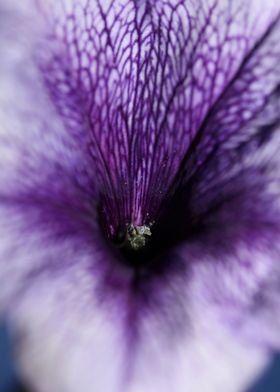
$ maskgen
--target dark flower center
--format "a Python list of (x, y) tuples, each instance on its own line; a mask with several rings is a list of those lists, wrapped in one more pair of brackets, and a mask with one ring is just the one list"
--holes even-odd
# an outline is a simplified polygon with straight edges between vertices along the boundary
[(131, 224), (128, 224), (126, 228), (123, 232), (121, 231), (118, 233), (119, 239), (121, 243), (120, 247), (126, 247), (135, 251), (138, 251), (144, 248), (149, 240), (152, 234), (151, 229), (151, 225), (152, 224), (139, 226)]
[(191, 189), (178, 191), (163, 207), (162, 211), (157, 220), (142, 225), (126, 224), (118, 228), (115, 235), (110, 237), (108, 234), (109, 230), (107, 226), (106, 217), (103, 216), (101, 208), (99, 217), (100, 225), (105, 237), (113, 251), (117, 253), (117, 259), (122, 263), (136, 270), (144, 270), (150, 273), (157, 272), (169, 266), (169, 259), (168, 255), (181, 243), (190, 240), (201, 231), (203, 227), (203, 223), (192, 216), (187, 196)]

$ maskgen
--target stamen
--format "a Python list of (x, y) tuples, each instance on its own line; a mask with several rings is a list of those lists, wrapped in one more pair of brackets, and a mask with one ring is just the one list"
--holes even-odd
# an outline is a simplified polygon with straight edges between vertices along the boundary
[(148, 239), (149, 236), (150, 238), (152, 234), (151, 232), (150, 225), (135, 226), (132, 224), (128, 224), (127, 227), (126, 231), (125, 242), (126, 246), (127, 246), (133, 250), (137, 251), (142, 249), (147, 243)]

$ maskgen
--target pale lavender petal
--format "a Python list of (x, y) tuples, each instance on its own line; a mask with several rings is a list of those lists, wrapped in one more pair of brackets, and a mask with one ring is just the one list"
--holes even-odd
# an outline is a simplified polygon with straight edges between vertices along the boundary
[[(234, 334), (227, 331), (213, 313), (206, 302), (197, 301), (197, 297), (187, 305), (192, 315), (192, 323), (177, 341), (178, 326), (174, 329), (174, 336), (166, 335), (166, 321), (154, 314), (150, 314), (141, 325), (141, 330), (136, 347), (129, 339), (128, 335), (123, 335), (122, 320), (125, 316), (123, 307), (118, 307), (111, 301), (109, 315), (89, 294), (93, 285), (92, 278), (80, 268), (74, 267), (70, 274), (57, 274), (53, 279), (51, 292), (49, 286), (49, 276), (29, 290), (20, 306), (15, 308), (13, 322), (17, 327), (14, 332), (19, 332), (17, 351), (22, 377), (37, 392), (60, 391), (77, 391), (140, 392), (169, 391), (184, 392), (188, 390), (195, 392), (223, 392), (226, 386), (228, 392), (244, 391), (252, 381), (269, 363), (269, 356), (266, 350), (246, 345)], [(43, 308), (44, 312), (38, 312), (38, 307)]]
[[(16, 326), (23, 376), (39, 391), (163, 391), (225, 391), (242, 391), (269, 360), (268, 347), (279, 347), (279, 295), (280, 273), (277, 263), (279, 256), (279, 137), (280, 112), (279, 85), (280, 77), (279, 2), (268, 0), (264, 9), (260, 0), (242, 1), (63, 1), (25, 1), (20, 3), (0, 1), (0, 12), (9, 22), (0, 30), (1, 60), (0, 69), (0, 224), (1, 292), (0, 303)], [(127, 224), (142, 225), (154, 222), (151, 246), (143, 256), (122, 253), (110, 243)]]

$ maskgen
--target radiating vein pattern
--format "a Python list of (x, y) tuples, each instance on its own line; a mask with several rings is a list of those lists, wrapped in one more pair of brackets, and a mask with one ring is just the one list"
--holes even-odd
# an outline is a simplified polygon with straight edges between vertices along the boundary
[[(114, 236), (118, 227), (131, 223), (135, 225), (149, 224), (154, 220), (172, 185), (172, 181), (183, 162), (187, 173), (186, 157), (193, 162), (201, 162), (215, 141), (221, 141), (236, 130), (228, 125), (230, 121), (239, 121), (242, 127), (242, 119), (234, 116), (243, 104), (240, 116), (246, 117), (253, 106), (256, 110), (263, 104), (266, 94), (258, 95), (256, 84), (251, 81), (259, 76), (250, 72), (250, 63), (261, 63), (254, 69), (258, 74), (269, 73), (271, 68), (262, 68), (262, 54), (258, 55), (240, 70), (241, 78), (240, 82), (232, 82), (247, 55), (253, 54), (255, 41), (267, 38), (252, 34), (253, 22), (246, 11), (249, 4), (245, 5), (241, 2), (197, 1), (174, 0), (170, 1), (98, 1), (68, 2), (61, 0), (52, 9), (55, 19), (50, 33), (39, 49), (36, 57), (44, 79), (55, 105), (63, 117), (67, 128), (79, 147), (84, 149), (91, 158), (102, 201), (101, 208), (108, 236)], [(215, 120), (215, 129), (206, 130), (201, 143), (198, 139), (205, 120), (213, 107), (228, 104), (229, 108), (220, 111), (222, 118)], [(232, 101), (238, 99), (239, 93), (244, 96), (242, 103), (236, 104)], [(219, 99), (225, 90), (225, 100), (222, 104)], [(265, 22), (262, 34), (266, 34)], [(268, 82), (267, 95), (271, 90)]]

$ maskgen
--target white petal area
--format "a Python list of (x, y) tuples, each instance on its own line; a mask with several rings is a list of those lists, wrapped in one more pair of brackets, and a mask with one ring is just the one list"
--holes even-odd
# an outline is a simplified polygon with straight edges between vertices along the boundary
[(122, 323), (124, 309), (113, 305), (104, 307), (92, 298), (93, 277), (73, 267), (72, 273), (51, 278), (47, 277), (34, 287), (16, 308), (12, 321), (15, 328), (15, 337), (18, 337), (18, 359), (21, 374), (24, 380), (38, 392), (88, 392), (168, 392), (172, 391), (181, 392), (243, 392), (267, 366), (270, 358), (265, 350), (244, 344), (239, 340), (238, 333), (232, 334), (225, 330), (207, 304), (198, 302), (189, 309), (192, 321), (192, 327), (185, 326), (184, 335), (177, 338), (178, 329), (168, 339), (164, 331), (166, 326), (163, 321), (152, 315), (144, 320), (139, 340), (134, 349), (133, 344), (127, 346), (128, 338)]
[(210, 312), (205, 309), (199, 314), (191, 314), (196, 326), (190, 331), (190, 335), (178, 343), (178, 348), (172, 353), (171, 349), (162, 352), (162, 346), (158, 340), (158, 333), (153, 331), (154, 335), (140, 351), (136, 382), (128, 392), (135, 392), (170, 391), (183, 392), (187, 391), (200, 392), (244, 392), (266, 367), (269, 362), (269, 358), (266, 352), (251, 346), (242, 345), (237, 336), (231, 335), (213, 318)]
[(112, 391), (121, 390), (116, 386), (120, 385), (122, 357), (119, 332), (118, 320), (114, 320), (112, 313), (110, 319), (104, 315), (92, 298), (93, 278), (88, 275), (72, 270), (70, 276), (61, 278), (54, 277), (51, 282), (47, 281), (37, 286), (35, 291), (31, 290), (23, 305), (17, 311), (13, 325), (19, 327), (19, 339), (17, 347), (19, 351), (19, 361), (21, 374), (35, 391), (49, 392), (76, 391)]

